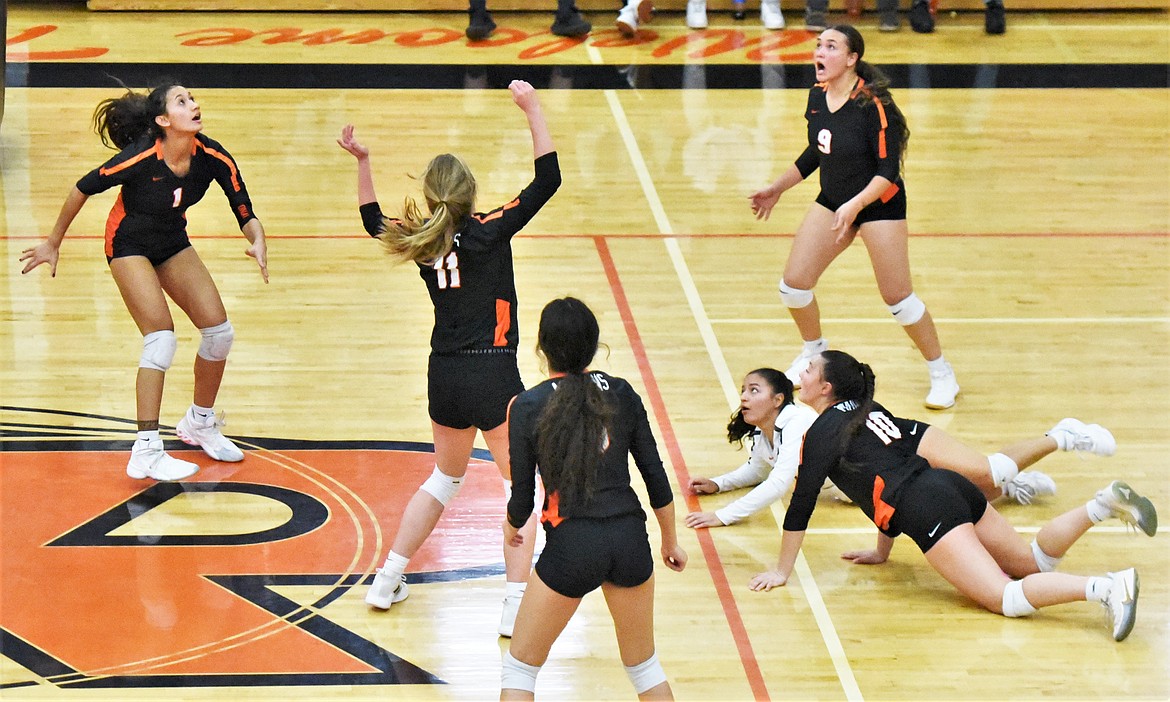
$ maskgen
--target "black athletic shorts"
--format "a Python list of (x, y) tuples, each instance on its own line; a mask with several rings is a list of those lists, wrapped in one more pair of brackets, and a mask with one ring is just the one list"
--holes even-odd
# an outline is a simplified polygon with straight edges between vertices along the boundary
[(486, 431), (502, 425), (506, 421), (508, 405), (512, 398), (525, 389), (520, 377), (515, 350), (509, 349), (485, 349), (483, 354), (472, 352), (430, 356), (428, 372), (428, 406), (430, 418), (442, 426), (458, 429), (473, 427)]
[(191, 246), (190, 242), (184, 234), (181, 238), (175, 237), (168, 237), (166, 241), (150, 243), (141, 241), (125, 236), (115, 236), (111, 244), (112, 255), (107, 257), (108, 263), (115, 258), (134, 256), (145, 256), (153, 266), (157, 267), (181, 251)]
[[(907, 201), (904, 188), (899, 188), (896, 194), (887, 202), (883, 202), (879, 199), (861, 210), (854, 221), (854, 227), (868, 222), (883, 220), (905, 220), (907, 216)], [(844, 203), (833, 203), (821, 192), (815, 202), (834, 212)]]
[(924, 554), (951, 530), (962, 524), (979, 522), (989, 504), (978, 487), (962, 475), (946, 469), (929, 469), (921, 472), (906, 486), (902, 488), (897, 507), (889, 525), (891, 531), (903, 533), (913, 539)]
[(546, 544), (535, 567), (536, 572), (543, 582), (556, 592), (566, 597), (580, 598), (607, 582), (623, 587), (633, 587), (643, 584), (652, 576), (654, 564), (644, 517), (636, 514), (599, 519), (581, 518), (568, 518), (551, 528), (546, 526)]

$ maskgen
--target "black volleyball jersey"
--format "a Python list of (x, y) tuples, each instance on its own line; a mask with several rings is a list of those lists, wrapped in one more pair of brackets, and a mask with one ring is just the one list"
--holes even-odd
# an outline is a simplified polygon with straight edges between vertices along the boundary
[[(598, 371), (590, 371), (587, 378), (598, 386), (616, 409), (592, 498), (582, 504), (564, 504), (558, 493), (547, 485), (541, 519), (547, 526), (556, 527), (563, 519), (582, 518), (604, 518), (621, 515), (636, 514), (646, 518), (637, 495), (632, 488), (628, 457), (632, 456), (646, 486), (652, 508), (657, 509), (672, 503), (673, 496), (641, 398), (626, 380)], [(537, 467), (536, 428), (541, 412), (557, 388), (558, 378), (552, 378), (516, 396), (509, 410), (510, 461), (513, 484), (508, 509), (508, 521), (518, 529), (533, 511)]]
[[(556, 152), (550, 152), (534, 160), (535, 178), (514, 200), (489, 212), (472, 214), (454, 236), (453, 249), (438, 260), (427, 264), (418, 264), (421, 277), (426, 283), (434, 308), (434, 325), (431, 337), (431, 353), (446, 354), (462, 351), (499, 348), (516, 349), (518, 345), (517, 302), (510, 240), (531, 219), (559, 188), (561, 177)], [(384, 231), (389, 220), (384, 217), (377, 201), (360, 206), (364, 227), (372, 237)]]
[(900, 174), (900, 160), (903, 147), (901, 129), (889, 129), (885, 106), (875, 97), (860, 105), (855, 98), (864, 90), (864, 80), (859, 78), (858, 83), (848, 100), (835, 112), (830, 111), (827, 102), (827, 84), (819, 83), (810, 90), (805, 116), (808, 123), (808, 146), (794, 163), (805, 179), (819, 167), (821, 193), (838, 208), (862, 191), (876, 175), (894, 183), (879, 198), (886, 203), (904, 186)]
[(849, 445), (846, 467), (840, 465), (842, 436), (850, 419), (859, 411), (857, 402), (845, 401), (827, 408), (812, 425), (805, 436), (796, 484), (783, 527), (785, 531), (805, 531), (826, 477), (830, 478), (884, 532), (892, 536), (897, 534), (887, 528), (897, 507), (901, 489), (920, 473), (931, 468), (928, 462), (916, 453), (917, 442), (902, 440), (926, 430), (928, 424), (895, 417), (879, 404), (874, 403), (868, 416)]
[(225, 193), (240, 227), (256, 217), (241, 174), (233, 158), (218, 142), (200, 133), (193, 138), (190, 171), (183, 177), (176, 176), (165, 163), (161, 139), (151, 140), (143, 138), (126, 147), (100, 167), (83, 176), (76, 184), (77, 189), (88, 197), (120, 185), (122, 189), (107, 220), (105, 236), (107, 257), (113, 254), (112, 242), (115, 236), (128, 237), (145, 242), (164, 237), (186, 237), (186, 210), (203, 198), (212, 181), (217, 182)]

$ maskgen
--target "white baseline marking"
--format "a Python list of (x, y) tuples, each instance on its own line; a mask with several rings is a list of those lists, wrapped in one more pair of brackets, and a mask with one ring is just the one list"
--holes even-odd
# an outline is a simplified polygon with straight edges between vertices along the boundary
[[(1145, 317), (1127, 316), (1129, 317), (1035, 317), (1031, 318), (1003, 317), (963, 318), (934, 318), (935, 324), (1016, 324), (1029, 325), (1054, 324), (1170, 324), (1170, 317), (1155, 316)], [(789, 324), (791, 320), (786, 316), (762, 318), (716, 318), (709, 320), (714, 324), (740, 325)], [(847, 318), (822, 318), (822, 323), (863, 324), (889, 324), (890, 318), (886, 316), (881, 317)]]

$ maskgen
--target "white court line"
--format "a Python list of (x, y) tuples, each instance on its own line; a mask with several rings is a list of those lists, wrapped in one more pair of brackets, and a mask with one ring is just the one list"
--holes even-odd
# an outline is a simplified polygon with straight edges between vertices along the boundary
[[(732, 377), (676, 238), (668, 237), (663, 240), (672, 261), (716, 373), (731, 408), (738, 406), (738, 385)], [(840, 682), (848, 700), (862, 702), (863, 698), (847, 657), (804, 555), (800, 553), (795, 564), (795, 569), (812, 613), (820, 631)], [(633, 166), (661, 233), (668, 235), (674, 233), (645, 163), (627, 118), (614, 90), (606, 90), (605, 95), (632, 162)]]
[[(1170, 324), (1170, 317), (1155, 316), (1145, 317), (1119, 317), (1045, 317), (1025, 318), (1011, 317), (959, 318), (934, 318), (935, 324), (1011, 324), (1033, 325), (1048, 324)], [(790, 324), (788, 316), (764, 318), (716, 318), (709, 320), (714, 324), (743, 325), (779, 324)], [(889, 324), (889, 316), (881, 317), (849, 318), (822, 318), (822, 323), (875, 324)]]
[[(812, 535), (874, 535), (877, 527), (868, 527), (840, 528), (808, 528), (805, 534)], [(1121, 534), (1132, 533), (1134, 528), (1126, 526), (1105, 526), (1096, 524), (1085, 535), (1100, 534)], [(1043, 527), (1037, 526), (1021, 526), (1015, 525), (1015, 530), (1019, 532), (1036, 533)]]

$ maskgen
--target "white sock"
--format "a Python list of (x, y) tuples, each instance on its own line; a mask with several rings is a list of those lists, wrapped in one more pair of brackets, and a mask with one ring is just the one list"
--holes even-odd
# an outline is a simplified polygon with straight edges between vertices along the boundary
[(400, 577), (404, 572), (409, 562), (409, 558), (396, 553), (392, 551), (390, 551), (382, 569), (384, 573), (391, 576)]
[(522, 597), (526, 589), (526, 582), (518, 582), (506, 581), (505, 596), (506, 598), (515, 597)]
[(815, 355), (827, 350), (828, 346), (827, 341), (823, 336), (815, 341), (803, 341), (803, 351), (805, 355)]
[(1104, 602), (1108, 596), (1112, 585), (1112, 579), (1107, 577), (1093, 576), (1088, 579), (1085, 592), (1087, 601), (1091, 601)]
[(1005, 484), (1015, 478), (1019, 471), (1018, 465), (1011, 458), (1004, 454), (1000, 453), (996, 453), (988, 456), (989, 466), (994, 485), (999, 486), (1005, 486)]
[(1062, 430), (1046, 434), (1046, 435), (1054, 440), (1057, 444), (1059, 450), (1064, 451), (1070, 451), (1075, 449), (1075, 436), (1069, 431)]
[(160, 440), (160, 435), (159, 430), (155, 429), (156, 430), (140, 431), (137, 432), (137, 439), (143, 441), (148, 442)]
[(214, 416), (214, 408), (207, 408), (199, 406), (193, 403), (190, 408), (190, 411), (193, 418), (205, 420), (210, 417)]
[(1114, 516), (1113, 510), (1102, 504), (1094, 498), (1086, 503), (1086, 509), (1090, 520), (1095, 524), (1102, 522)]
[(928, 368), (930, 372), (948, 372), (949, 366), (943, 355), (941, 355), (936, 359), (927, 361)]

